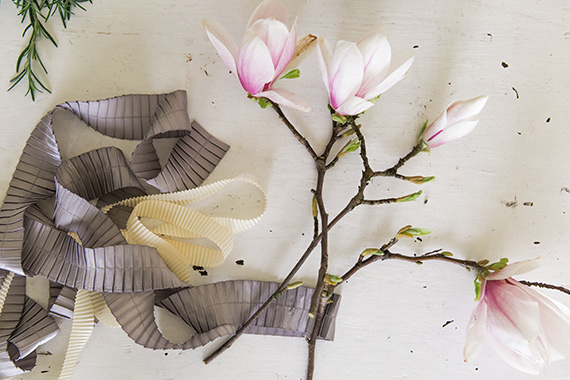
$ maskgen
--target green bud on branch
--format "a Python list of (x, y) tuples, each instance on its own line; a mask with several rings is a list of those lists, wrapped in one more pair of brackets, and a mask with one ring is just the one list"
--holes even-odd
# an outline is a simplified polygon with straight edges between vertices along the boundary
[(398, 198), (397, 197), (397, 202), (399, 203), (408, 202), (412, 201), (418, 198), (422, 193), (421, 189), (420, 191)]
[(405, 178), (406, 180), (415, 184), (421, 185), (425, 183), (431, 182), (435, 180), (435, 177), (433, 176), (428, 177), (418, 176), (413, 176), (411, 177), (407, 177)]
[(329, 274), (328, 273), (325, 275), (325, 279), (324, 279), (327, 284), (335, 286), (336, 285), (341, 282), (342, 282), (342, 278), (338, 276)]
[(332, 120), (338, 123), (343, 124), (347, 121), (347, 119), (344, 115), (336, 114), (338, 113), (333, 113), (331, 117), (332, 117)]
[(352, 140), (350, 140), (341, 150), (338, 154), (338, 158), (342, 157), (343, 156), (348, 153), (355, 151), (360, 147), (360, 140), (356, 139)]
[(312, 215), (315, 219), (318, 215), (318, 205), (317, 201), (316, 196), (313, 196), (312, 203)]
[(397, 238), (404, 237), (408, 237), (412, 238), (416, 236), (422, 236), (431, 234), (434, 231), (430, 230), (421, 228), (414, 228), (410, 226), (406, 226), (409, 228), (404, 228), (399, 231), (396, 237)]
[(287, 285), (286, 289), (289, 290), (291, 290), (299, 287), (303, 285), (303, 281), (299, 281)]
[(365, 257), (371, 255), (382, 255), (383, 253), (379, 250), (375, 248), (368, 248), (363, 251), (360, 256), (363, 257)]

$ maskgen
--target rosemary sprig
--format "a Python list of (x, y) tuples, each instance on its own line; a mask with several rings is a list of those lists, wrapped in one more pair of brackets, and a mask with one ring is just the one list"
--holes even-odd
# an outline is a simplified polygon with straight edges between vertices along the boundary
[(22, 17), (22, 24), (28, 19), (28, 24), (24, 30), (23, 37), (30, 31), (29, 39), (27, 44), (18, 57), (16, 64), (16, 74), (10, 81), (11, 85), (8, 90), (9, 91), (25, 79), (27, 79), (28, 89), (25, 95), (30, 95), (33, 101), (37, 92), (43, 92), (42, 89), (50, 93), (50, 89), (44, 84), (36, 72), (38, 64), (46, 75), (48, 72), (38, 53), (37, 46), (38, 40), (43, 37), (51, 41), (54, 46), (58, 46), (55, 40), (48, 31), (45, 26), (51, 16), (57, 12), (60, 16), (63, 26), (67, 27), (66, 22), (70, 20), (73, 7), (78, 7), (83, 10), (86, 10), (79, 3), (93, 0), (12, 0), (19, 10), (17, 15)]

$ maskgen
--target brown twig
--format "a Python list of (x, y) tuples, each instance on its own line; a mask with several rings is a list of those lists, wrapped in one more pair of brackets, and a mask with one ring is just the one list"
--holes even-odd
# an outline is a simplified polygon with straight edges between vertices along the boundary
[(318, 340), (318, 334), (321, 328), (322, 323), (323, 323), (326, 306), (333, 292), (327, 292), (327, 295), (323, 296), (319, 295), (319, 302), (318, 307), (316, 313), (315, 323), (310, 337), (308, 341), (308, 357), (307, 376), (306, 380), (313, 380), (315, 363), (316, 344)]
[(385, 198), (387, 199), (369, 200), (363, 200), (362, 203), (364, 205), (378, 205), (385, 204), (396, 203), (398, 202), (398, 198)]
[(399, 160), (395, 165), (390, 168), (383, 171), (378, 171), (373, 173), (373, 177), (384, 176), (384, 177), (389, 176), (394, 176), (401, 167), (408, 161), (424, 150), (424, 144), (425, 143), (421, 142), (415, 146), (407, 155), (399, 159)]
[(304, 145), (306, 149), (313, 159), (317, 160), (318, 157), (315, 151), (309, 142), (305, 139), (303, 135), (301, 135), (292, 123), (288, 119), (283, 112), (278, 104), (272, 102), (272, 108), (275, 110), (279, 117), (301, 144)]
[(531, 282), (524, 280), (519, 280), (520, 283), (530, 287), (530, 286), (534, 286), (547, 289), (553, 290), (557, 290), (567, 294), (570, 295), (570, 289), (560, 286), (538, 282)]

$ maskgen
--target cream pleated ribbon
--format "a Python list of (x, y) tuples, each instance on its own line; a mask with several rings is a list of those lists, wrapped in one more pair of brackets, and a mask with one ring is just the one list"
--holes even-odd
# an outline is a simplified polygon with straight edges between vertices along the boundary
[[(158, 194), (131, 198), (107, 206), (101, 209), (105, 213), (117, 206), (127, 206), (133, 208), (127, 223), (126, 229), (122, 231), (129, 244), (147, 245), (155, 248), (168, 266), (184, 282), (190, 282), (190, 271), (193, 265), (211, 267), (220, 265), (229, 254), (233, 246), (232, 234), (247, 230), (259, 222), (267, 207), (266, 196), (261, 186), (251, 179), (244, 177), (237, 177), (216, 182), (185, 191)], [(78, 289), (76, 296), (71, 335), (59, 380), (71, 380), (71, 375), (82, 349), (93, 331), (95, 317), (104, 324), (113, 327), (119, 326), (109, 309), (101, 293)], [(263, 208), (259, 215), (249, 219), (222, 217), (209, 217), (186, 206), (212, 197), (233, 182), (240, 182), (259, 191), (262, 196)], [(205, 238), (217, 245), (218, 250), (179, 240), (178, 239)], [(154, 227), (147, 227), (140, 218), (148, 218), (162, 222)], [(78, 240), (76, 233), (71, 235)], [(0, 302), (2, 292), (0, 289)]]

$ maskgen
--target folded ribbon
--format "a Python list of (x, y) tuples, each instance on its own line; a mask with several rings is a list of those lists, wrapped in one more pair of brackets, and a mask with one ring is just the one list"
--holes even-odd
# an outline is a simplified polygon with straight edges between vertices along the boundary
[[(0, 210), (0, 377), (12, 376), (34, 367), (37, 347), (55, 335), (58, 327), (48, 313), (25, 295), (25, 274), (50, 279), (50, 314), (62, 317), (73, 317), (72, 335), (61, 378), (69, 378), (75, 362), (92, 329), (94, 320), (123, 328), (135, 342), (153, 349), (175, 348), (186, 349), (202, 345), (220, 336), (233, 333), (276, 288), (277, 284), (252, 281), (232, 281), (189, 288), (191, 265), (218, 266), (232, 249), (232, 234), (246, 230), (256, 224), (265, 210), (265, 196), (260, 186), (245, 177), (225, 180), (198, 187), (230, 148), (188, 118), (186, 92), (176, 92), (158, 95), (128, 95), (94, 102), (67, 102), (58, 106), (41, 120), (27, 142)], [(141, 140), (128, 163), (120, 150), (114, 147), (100, 148), (66, 160), (61, 157), (54, 132), (52, 115), (58, 109), (67, 110), (104, 135), (120, 139)], [(301, 336), (311, 327), (307, 315), (312, 289), (301, 287), (282, 295), (247, 332), (256, 333)], [(248, 219), (207, 216), (187, 206), (216, 194), (231, 183), (240, 183), (260, 191), (264, 207), (258, 216)], [(157, 328), (153, 312), (155, 305), (167, 309), (195, 329), (196, 334), (183, 344), (170, 343)], [(162, 138), (178, 138), (166, 163), (162, 168), (153, 141)], [(339, 297), (334, 295), (334, 303), (328, 306), (321, 338), (332, 339)], [(210, 239), (218, 249), (193, 244), (187, 240), (200, 237)], [(44, 210), (46, 200), (55, 195), (53, 214)], [(141, 181), (163, 193), (148, 195)], [(161, 222), (154, 226), (146, 225), (148, 219)]]

